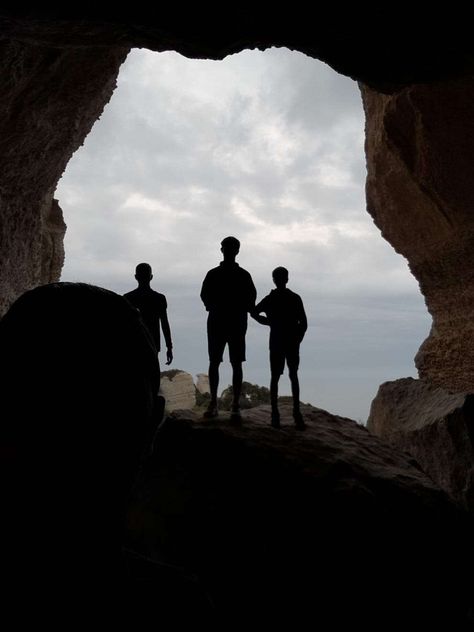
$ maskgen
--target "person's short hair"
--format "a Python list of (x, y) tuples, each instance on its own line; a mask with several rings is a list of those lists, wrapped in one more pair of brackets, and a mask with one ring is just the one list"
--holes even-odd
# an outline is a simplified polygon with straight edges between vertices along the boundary
[(236, 238), (232, 236), (228, 236), (222, 240), (221, 245), (224, 248), (229, 248), (234, 250), (238, 252), (240, 248), (240, 241)]
[(151, 276), (152, 272), (152, 269), (150, 264), (143, 262), (144, 263), (139, 263), (136, 267), (135, 271), (135, 275), (138, 277), (144, 277)]
[(287, 280), (289, 276), (289, 274), (288, 270), (284, 267), (280, 266), (273, 270), (272, 275), (273, 278), (285, 277)]
[(0, 322), (0, 383), (2, 387), (0, 437), (2, 473), (8, 480), (8, 497), (2, 488), (2, 571), (9, 580), (13, 597), (35, 603), (39, 595), (46, 601), (51, 593), (58, 597), (58, 608), (92, 608), (97, 594), (103, 602), (121, 577), (124, 520), (132, 487), (153, 435), (155, 398), (159, 383), (159, 367), (154, 346), (137, 310), (115, 292), (80, 283), (55, 283), (30, 290), (17, 299)]
[[(0, 321), (0, 382), (2, 386), (2, 423), (0, 429), (0, 445), (12, 446), (18, 456), (19, 470), (28, 474), (29, 487), (20, 485), (16, 491), (19, 498), (28, 497), (32, 504), (36, 495), (59, 521), (57, 513), (64, 512), (65, 535), (76, 530), (85, 543), (95, 524), (99, 530), (105, 525), (117, 529), (144, 450), (149, 446), (152, 432), (155, 396), (159, 386), (159, 366), (152, 341), (136, 310), (121, 296), (105, 289), (80, 283), (55, 283), (30, 290), (19, 298)], [(74, 528), (73, 514), (81, 517)], [(52, 521), (45, 520), (53, 535)]]

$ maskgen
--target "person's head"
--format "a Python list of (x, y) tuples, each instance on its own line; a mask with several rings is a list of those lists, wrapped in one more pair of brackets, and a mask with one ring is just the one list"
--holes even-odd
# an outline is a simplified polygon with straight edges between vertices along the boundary
[(272, 275), (273, 280), (277, 288), (285, 288), (288, 282), (289, 276), (288, 270), (283, 267), (278, 267), (273, 270)]
[(232, 236), (228, 236), (222, 240), (221, 245), (221, 251), (223, 254), (225, 260), (235, 260), (235, 258), (239, 252), (240, 248), (240, 243), (238, 239)]
[(123, 297), (104, 289), (80, 283), (57, 283), (36, 288), (23, 294), (11, 307), (0, 323), (0, 381), (2, 385), (0, 439), (3, 457), (5, 445), (11, 457), (8, 467), (12, 473), (13, 494), (22, 500), (22, 511), (34, 516), (39, 510), (44, 548), (52, 548), (51, 556), (57, 554), (62, 545), (80, 542), (85, 558), (100, 541), (105, 548), (119, 536), (121, 521), (141, 457), (152, 432), (155, 395), (159, 384), (159, 368), (153, 345), (137, 311)]
[(153, 277), (152, 270), (151, 266), (147, 263), (141, 263), (136, 266), (135, 274), (135, 278), (138, 283), (149, 283)]

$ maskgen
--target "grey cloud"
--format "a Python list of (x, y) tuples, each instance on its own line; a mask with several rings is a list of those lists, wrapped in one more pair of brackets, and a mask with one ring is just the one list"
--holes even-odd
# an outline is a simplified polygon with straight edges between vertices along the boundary
[[(412, 357), (429, 328), (429, 317), (406, 264), (380, 236), (365, 210), (364, 192), (363, 119), (360, 96), (354, 83), (311, 59), (283, 50), (246, 53), (220, 63), (203, 62), (189, 69), (182, 58), (135, 51), (128, 58), (117, 92), (82, 149), (73, 157), (57, 193), (68, 223), (64, 279), (87, 280), (123, 293), (134, 286), (133, 271), (137, 262), (149, 261), (154, 269), (156, 287), (167, 294), (176, 347), (176, 365), (194, 373), (206, 371), (205, 313), (198, 297), (204, 273), (220, 261), (219, 243), (223, 236), (233, 233), (243, 241), (239, 262), (252, 273), (261, 297), (272, 288), (271, 269), (282, 264), (290, 269), (290, 287), (303, 295), (311, 324), (302, 354), (302, 399), (348, 416), (364, 418), (379, 382), (414, 373)], [(260, 326), (251, 322), (246, 380), (268, 382), (267, 342)], [(231, 379), (227, 365), (222, 371), (222, 387)]]

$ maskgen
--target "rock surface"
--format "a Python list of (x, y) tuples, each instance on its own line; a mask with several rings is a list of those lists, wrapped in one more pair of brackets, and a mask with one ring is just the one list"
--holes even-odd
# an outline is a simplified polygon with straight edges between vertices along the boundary
[(127, 49), (92, 48), (77, 50), (64, 50), (3, 39), (0, 43), (0, 56), (3, 68), (0, 80), (2, 99), (0, 106), (0, 206), (2, 219), (0, 231), (0, 316), (15, 298), (30, 288), (58, 280), (63, 262), (63, 240), (65, 226), (58, 202), (53, 197), (57, 183), (74, 151), (78, 149), (110, 98), (115, 87), (118, 70), (126, 55)]
[(158, 561), (184, 568), (197, 576), (226, 624), (239, 618), (273, 622), (288, 616), (296, 626), (311, 619), (316, 624), (330, 621), (332, 625), (365, 625), (364, 629), (395, 629), (408, 620), (414, 625), (430, 626), (442, 622), (456, 630), (466, 623), (467, 600), (472, 587), (465, 573), (472, 563), (469, 517), (421, 471), (412, 458), (384, 443), (357, 423), (305, 405), (303, 411), (308, 429), (298, 432), (292, 423), (290, 406), (282, 406), (282, 430), (270, 428), (270, 407), (264, 406), (245, 411), (241, 427), (232, 426), (227, 414), (209, 423), (186, 411), (176, 411), (162, 426), (155, 441), (155, 451), (143, 472), (129, 516), (128, 533), (130, 547)]
[[(39, 9), (25, 12), (20, 6), (0, 11), (3, 38), (0, 43), (0, 53), (5, 71), (0, 82), (2, 101), (0, 111), (0, 199), (2, 218), (0, 241), (0, 314), (22, 292), (35, 285), (57, 280), (63, 259), (59, 207), (52, 201), (56, 184), (73, 152), (79, 147), (113, 92), (118, 69), (130, 46), (147, 46), (155, 50), (175, 49), (189, 56), (218, 58), (247, 47), (285, 45), (328, 62), (336, 69), (361, 81), (367, 120), (367, 187), (368, 209), (387, 240), (406, 257), (433, 316), (433, 331), (418, 354), (417, 363), (421, 376), (453, 392), (474, 392), (474, 328), (471, 317), (474, 306), (474, 226), (471, 220), (473, 201), (470, 173), (474, 158), (472, 105), (474, 88), (470, 20), (461, 12), (411, 11), (409, 29), (404, 14), (389, 21), (362, 7), (344, 13), (326, 6), (317, 22), (276, 16), (250, 22), (239, 17), (217, 30), (209, 25), (200, 7), (196, 17), (171, 10), (165, 20), (162, 11), (139, 6), (103, 11), (98, 7), (80, 11)], [(395, 46), (388, 33), (398, 34), (403, 26), (403, 45)], [(52, 209), (57, 220), (52, 234), (49, 219)], [(379, 31), (371, 25), (379, 19), (384, 25)], [(405, 87), (415, 81), (433, 82)]]
[(179, 409), (192, 409), (196, 403), (195, 387), (192, 375), (183, 371), (179, 371), (172, 377), (161, 376), (160, 392), (165, 398), (166, 402), (165, 406), (166, 410), (170, 412)]
[(474, 161), (474, 117), (471, 110), (474, 97), (474, 79), (471, 77), (449, 82), (412, 86), (390, 96), (378, 94), (366, 87), (362, 88), (366, 117), (367, 191), (367, 208), (383, 235), (408, 261), (411, 270), (417, 280), (433, 320), (430, 336), (423, 344), (415, 360), (421, 377), (452, 392), (474, 392), (474, 230), (473, 209), (474, 197), (471, 174)]
[(205, 394), (210, 393), (210, 389), (209, 378), (207, 374), (201, 373), (196, 375), (197, 378), (196, 387), (198, 391), (202, 394)]
[(367, 428), (378, 436), (399, 448), (411, 453), (433, 480), (467, 508), (474, 513), (474, 396), (465, 394), (451, 394), (420, 380), (406, 378), (382, 384), (372, 404)]
[(263, 49), (272, 46), (285, 46), (320, 59), (342, 73), (381, 89), (392, 89), (398, 85), (472, 73), (474, 65), (471, 33), (472, 9), (468, 6), (430, 8), (411, 6), (409, 20), (404, 12), (391, 12), (389, 21), (385, 11), (361, 4), (342, 8), (333, 4), (318, 5), (316, 17), (309, 19), (302, 7), (293, 7), (281, 12), (252, 9), (252, 20), (248, 18), (248, 10), (234, 11), (231, 20), (216, 20), (215, 9), (201, 4), (187, 8), (185, 14), (178, 5), (158, 5), (140, 3), (104, 7), (100, 5), (26, 8), (19, 2), (13, 7), (2, 7), (0, 11), (0, 25), (3, 36), (18, 40), (62, 47), (109, 46), (143, 47), (158, 51), (175, 50), (188, 57), (219, 59), (247, 48)]

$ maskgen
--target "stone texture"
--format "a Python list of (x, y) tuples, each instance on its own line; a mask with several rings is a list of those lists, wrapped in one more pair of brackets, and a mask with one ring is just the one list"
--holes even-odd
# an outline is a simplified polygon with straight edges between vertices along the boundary
[(165, 407), (169, 412), (179, 409), (190, 409), (194, 407), (196, 403), (195, 387), (192, 375), (184, 371), (180, 371), (172, 377), (162, 376), (160, 388), (160, 393), (164, 396), (166, 401)]
[(267, 48), (271, 46), (285, 46), (323, 60), (338, 71), (380, 89), (389, 90), (398, 85), (468, 74), (473, 70), (474, 62), (471, 32), (472, 10), (468, 7), (455, 6), (451, 11), (443, 5), (440, 9), (411, 6), (409, 16), (403, 11), (392, 11), (388, 20), (385, 10), (359, 4), (342, 8), (338, 5), (318, 5), (316, 17), (310, 16), (305, 8), (298, 7), (279, 12), (251, 10), (252, 17), (249, 21), (249, 11), (242, 8), (232, 12), (232, 19), (216, 21), (216, 9), (201, 4), (188, 7), (184, 14), (180, 6), (137, 3), (118, 6), (73, 6), (26, 8), (19, 2), (13, 7), (1, 7), (0, 12), (0, 26), (3, 36), (28, 42), (65, 47), (110, 46), (145, 47), (155, 51), (175, 50), (189, 57), (219, 59), (247, 48)]
[(242, 427), (231, 426), (228, 413), (209, 423), (187, 411), (177, 412), (163, 424), (156, 438), (154, 454), (145, 469), (128, 519), (129, 546), (156, 560), (192, 571), (206, 588), (217, 610), (229, 617), (275, 620), (288, 615), (296, 627), (311, 618), (315, 626), (329, 620), (333, 626), (365, 624), (363, 629), (402, 629), (403, 621), (427, 627), (443, 622), (455, 629), (462, 629), (472, 585), (465, 573), (472, 563), (470, 519), (417, 465), (413, 458), (385, 443), (357, 423), (309, 406), (302, 407), (308, 429), (299, 432), (293, 425), (290, 406), (282, 406), (282, 430), (274, 430), (270, 425), (270, 406), (244, 411)]
[(201, 373), (196, 375), (197, 378), (196, 387), (198, 391), (202, 394), (206, 394), (211, 392), (210, 391), (209, 378), (207, 374)]
[(0, 230), (0, 314), (4, 313), (9, 305), (16, 297), (32, 287), (59, 280), (64, 254), (62, 242), (65, 228), (59, 203), (53, 198), (56, 185), (74, 151), (80, 146), (109, 99), (115, 86), (118, 70), (128, 51), (122, 47), (111, 50), (94, 48), (75, 50), (63, 50), (2, 39), (0, 43), (0, 56), (3, 68), (0, 79), (2, 98), (0, 106), (0, 205), (2, 220)]
[(366, 116), (367, 192), (367, 208), (383, 235), (408, 261), (411, 271), (417, 279), (433, 321), (430, 337), (423, 344), (416, 358), (416, 364), (421, 377), (452, 392), (474, 392), (474, 230), (473, 208), (474, 200), (471, 173), (474, 160), (474, 119), (472, 107), (474, 100), (474, 78), (466, 78), (461, 80), (409, 87), (391, 96), (378, 94), (366, 87), (362, 88)]
[[(278, 15), (252, 20), (239, 16), (216, 29), (201, 8), (184, 19), (180, 11), (137, 6), (103, 11), (100, 7), (79, 9), (41, 9), (25, 11), (19, 4), (15, 9), (0, 9), (3, 38), (0, 42), (2, 104), (0, 110), (0, 199), (2, 219), (0, 238), (0, 314), (16, 296), (30, 287), (57, 279), (62, 257), (58, 224), (53, 236), (44, 218), (52, 207), (55, 186), (73, 152), (81, 144), (112, 93), (118, 69), (130, 46), (147, 46), (155, 50), (175, 49), (189, 56), (219, 58), (247, 47), (285, 45), (328, 62), (333, 68), (367, 84), (363, 89), (367, 120), (368, 209), (387, 240), (406, 258), (421, 288), (434, 319), (432, 333), (416, 359), (421, 376), (453, 391), (474, 391), (473, 327), (472, 321), (474, 264), (473, 229), (470, 220), (473, 197), (470, 181), (474, 119), (472, 109), (474, 56), (468, 13), (440, 11), (411, 11), (409, 24), (403, 14), (386, 18), (362, 7), (342, 12), (326, 6), (314, 22)], [(422, 85), (405, 85), (442, 78), (447, 81)], [(402, 31), (403, 45), (394, 45)], [(383, 28), (372, 27), (379, 21)]]
[(411, 453), (435, 482), (471, 511), (474, 512), (474, 396), (465, 394), (450, 394), (423, 381), (405, 378), (382, 384), (372, 404), (367, 428), (378, 436), (399, 448)]

